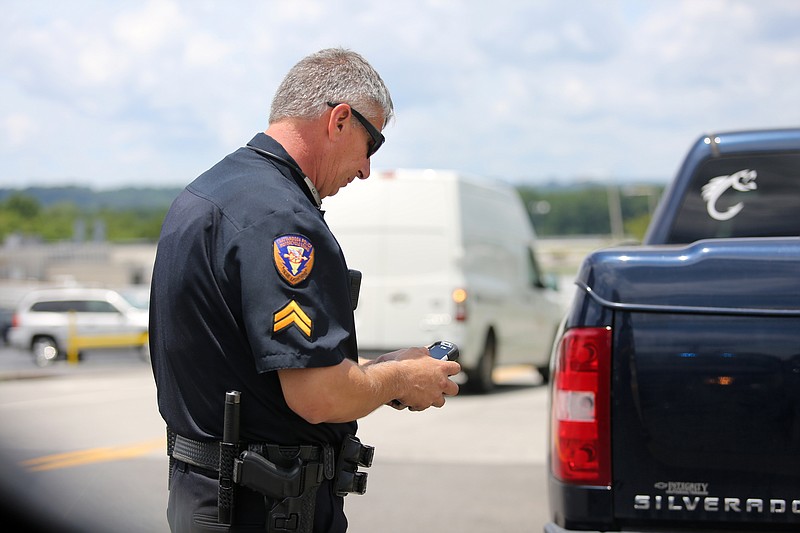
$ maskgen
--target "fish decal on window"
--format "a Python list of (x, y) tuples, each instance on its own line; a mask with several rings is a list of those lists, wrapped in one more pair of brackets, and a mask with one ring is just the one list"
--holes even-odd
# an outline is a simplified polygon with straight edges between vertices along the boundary
[(757, 185), (755, 181), (757, 177), (757, 173), (755, 170), (745, 169), (730, 175), (718, 176), (710, 179), (701, 189), (702, 198), (706, 203), (707, 212), (715, 220), (723, 221), (731, 219), (737, 215), (744, 207), (743, 201), (732, 206), (723, 212), (717, 211), (716, 204), (719, 199), (727, 190), (732, 189), (737, 191), (746, 192), (752, 191), (757, 189)]

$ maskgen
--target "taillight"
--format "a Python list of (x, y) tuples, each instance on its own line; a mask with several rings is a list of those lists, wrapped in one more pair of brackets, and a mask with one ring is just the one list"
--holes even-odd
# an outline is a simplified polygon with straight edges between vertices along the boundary
[(551, 419), (551, 465), (554, 476), (565, 482), (587, 485), (606, 486), (611, 484), (610, 401), (611, 327), (599, 328), (576, 328), (566, 331), (559, 345), (553, 381), (553, 391)]
[(18, 314), (14, 313), (12, 316), (11, 326), (14, 327), (18, 327), (20, 326), (20, 322)]
[(467, 317), (467, 293), (465, 289), (461, 288), (457, 288), (452, 293), (452, 297), (454, 304), (454, 316), (455, 320), (461, 322), (466, 321)]

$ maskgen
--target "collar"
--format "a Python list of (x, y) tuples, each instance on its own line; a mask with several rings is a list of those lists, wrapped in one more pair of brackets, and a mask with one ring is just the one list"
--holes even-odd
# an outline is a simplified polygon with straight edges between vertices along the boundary
[(304, 174), (302, 170), (296, 162), (276, 140), (263, 133), (259, 133), (245, 146), (247, 148), (289, 169), (292, 177), (304, 193), (319, 210), (322, 202), (318, 191), (309, 177)]

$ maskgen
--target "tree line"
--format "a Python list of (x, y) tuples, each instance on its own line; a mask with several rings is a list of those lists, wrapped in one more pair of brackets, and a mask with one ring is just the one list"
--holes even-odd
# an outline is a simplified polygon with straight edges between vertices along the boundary
[[(90, 193), (67, 188), (68, 195), (58, 195), (45, 189), (33, 191), (5, 191), (0, 197), (0, 242), (12, 235), (28, 240), (47, 242), (78, 240), (104, 240), (117, 243), (135, 241), (156, 242), (170, 201), (178, 193), (174, 190), (139, 193), (140, 202), (132, 201), (133, 193), (128, 189), (115, 194), (105, 190), (103, 203), (88, 200)], [(537, 234), (542, 237), (589, 235), (611, 235), (621, 232), (627, 237), (638, 240), (642, 238), (657, 201), (664, 188), (656, 185), (622, 186), (589, 185), (553, 187), (517, 186), (518, 191), (528, 211)]]
[(75, 240), (106, 240), (112, 242), (127, 242), (134, 241), (157, 242), (161, 226), (167, 208), (134, 207), (123, 209), (116, 209), (108, 207), (82, 208), (72, 202), (59, 202), (48, 205), (44, 205), (34, 197), (18, 192), (7, 197), (0, 204), (0, 240), (5, 241), (9, 236), (14, 235), (32, 241), (53, 242)]
[[(648, 184), (619, 186), (591, 184), (591, 185), (550, 188), (540, 188), (529, 186), (519, 186), (518, 191), (527, 208), (538, 236), (614, 235), (639, 240), (643, 238), (651, 217), (664, 188), (663, 185)], [(620, 226), (616, 229), (615, 222)]]

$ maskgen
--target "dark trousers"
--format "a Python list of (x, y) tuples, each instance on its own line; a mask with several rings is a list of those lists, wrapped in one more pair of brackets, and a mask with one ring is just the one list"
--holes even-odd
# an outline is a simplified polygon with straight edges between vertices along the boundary
[[(265, 532), (266, 516), (266, 509), (263, 495), (243, 487), (236, 487), (233, 524), (230, 528), (217, 524), (217, 504), (218, 484), (216, 473), (210, 472), (176, 461), (170, 484), (169, 499), (167, 517), (172, 533), (230, 532), (234, 533)], [(345, 533), (348, 525), (344, 512), (344, 498), (334, 495), (331, 482), (325, 480), (320, 486), (317, 493), (313, 533)]]

